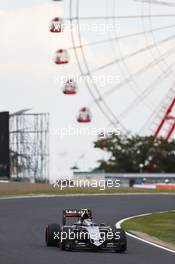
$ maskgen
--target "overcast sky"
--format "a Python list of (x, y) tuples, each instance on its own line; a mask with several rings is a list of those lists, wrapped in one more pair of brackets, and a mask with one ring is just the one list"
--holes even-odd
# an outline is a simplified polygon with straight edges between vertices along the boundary
[[(94, 104), (85, 84), (81, 83), (77, 96), (64, 96), (61, 91), (60, 77), (79, 75), (76, 59), (72, 50), (69, 51), (71, 61), (69, 65), (61, 67), (53, 64), (53, 53), (60, 48), (69, 48), (73, 46), (69, 30), (58, 36), (50, 33), (48, 29), (49, 21), (56, 16), (69, 17), (68, 0), (61, 3), (45, 0), (0, 0), (0, 77), (1, 99), (0, 110), (14, 112), (26, 108), (31, 108), (33, 112), (49, 112), (51, 121), (50, 133), (51, 153), (51, 176), (57, 175), (58, 171), (67, 170), (80, 158), (78, 164), (83, 170), (96, 166), (96, 160), (106, 157), (104, 153), (93, 149), (94, 136), (69, 136), (61, 138), (54, 134), (56, 130), (69, 127), (80, 128), (85, 127), (91, 129), (108, 127), (109, 123)], [(172, 84), (174, 70), (173, 55), (159, 62), (157, 67), (136, 78), (130, 83), (125, 85), (118, 91), (105, 98), (107, 103), (115, 114), (120, 115), (132, 102), (136, 97), (141, 98), (144, 89), (151, 84), (164, 70), (168, 77), (164, 83), (159, 83), (150, 96), (135, 108), (133, 106), (133, 115), (122, 119), (125, 126), (134, 132), (138, 132), (155, 108), (161, 101)], [(145, 47), (161, 41), (173, 35), (174, 27), (151, 35), (141, 35), (136, 38), (125, 39), (122, 43), (108, 42), (102, 45), (84, 48), (89, 67), (92, 71), (100, 66)], [(173, 13), (173, 8), (163, 7), (154, 4), (151, 9), (148, 4), (142, 5), (141, 3), (130, 0), (117, 1), (114, 11), (114, 0), (106, 1), (84, 1), (80, 2), (80, 16), (112, 16), (115, 10), (117, 15), (143, 15), (149, 12), (153, 14), (166, 14)], [(174, 46), (174, 38), (148, 52), (133, 57), (133, 59), (124, 61), (124, 63), (116, 64), (96, 73), (97, 78), (110, 76), (117, 77), (113, 83), (96, 83), (103, 95), (113, 87), (118, 85), (118, 80), (123, 81), (132, 73), (145, 66), (154, 59), (159, 60), (162, 55)], [(105, 23), (111, 24), (115, 22), (118, 26), (117, 32), (120, 36), (137, 32), (150, 30), (150, 21), (141, 19), (128, 19), (120, 21), (108, 20), (101, 20), (101, 25)], [(84, 44), (109, 38), (114, 38), (116, 32), (87, 32), (82, 32), (82, 40)], [(85, 126), (77, 124), (76, 119), (77, 113), (81, 106), (90, 106), (93, 116), (93, 123)], [(174, 24), (171, 18), (163, 19), (151, 20), (153, 29)], [(77, 1), (73, 1), (73, 14), (75, 14)], [(94, 20), (90, 20), (89, 25), (95, 24)], [(75, 29), (75, 39), (79, 39)]]

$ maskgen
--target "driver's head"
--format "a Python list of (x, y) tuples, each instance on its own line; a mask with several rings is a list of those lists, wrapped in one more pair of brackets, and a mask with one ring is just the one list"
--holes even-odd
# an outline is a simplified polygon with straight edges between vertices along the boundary
[(91, 217), (89, 213), (88, 210), (86, 210), (82, 213), (81, 218), (83, 220), (92, 218)]

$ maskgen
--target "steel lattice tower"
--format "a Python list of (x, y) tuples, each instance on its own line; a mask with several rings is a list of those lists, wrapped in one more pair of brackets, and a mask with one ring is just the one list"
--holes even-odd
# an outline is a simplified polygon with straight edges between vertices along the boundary
[(10, 152), (11, 176), (18, 178), (28, 178), (35, 181), (47, 181), (49, 178), (49, 113), (23, 113), (29, 110), (23, 110), (11, 115), (10, 116)]

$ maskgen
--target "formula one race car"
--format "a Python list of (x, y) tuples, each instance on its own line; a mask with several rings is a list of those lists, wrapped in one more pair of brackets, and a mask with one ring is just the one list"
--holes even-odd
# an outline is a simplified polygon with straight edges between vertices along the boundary
[[(46, 227), (45, 234), (46, 246), (56, 246), (63, 250), (71, 251), (77, 248), (82, 248), (101, 249), (110, 248), (115, 250), (115, 252), (125, 252), (127, 249), (127, 242), (126, 235), (124, 230), (116, 227), (112, 228), (110, 226), (106, 226), (104, 223), (99, 225), (92, 221), (92, 211), (89, 209), (79, 209), (81, 210), (73, 209), (64, 209), (63, 212), (63, 225), (61, 226), (58, 224), (50, 224)], [(74, 219), (73, 223), (69, 224), (67, 223), (68, 219)]]

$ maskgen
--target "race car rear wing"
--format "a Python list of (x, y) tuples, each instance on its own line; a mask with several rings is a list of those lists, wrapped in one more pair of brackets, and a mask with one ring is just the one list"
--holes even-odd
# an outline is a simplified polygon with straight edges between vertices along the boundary
[(70, 217), (76, 218), (80, 218), (83, 213), (83, 212), (88, 211), (89, 216), (92, 217), (92, 211), (89, 209), (64, 209), (63, 212), (63, 225), (66, 225), (66, 218), (72, 218)]

